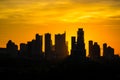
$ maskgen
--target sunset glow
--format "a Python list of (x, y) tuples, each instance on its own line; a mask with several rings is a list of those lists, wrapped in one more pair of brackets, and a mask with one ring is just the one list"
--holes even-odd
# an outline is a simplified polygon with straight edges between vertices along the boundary
[(34, 39), (36, 33), (43, 35), (48, 32), (52, 34), (52, 40), (54, 45), (54, 35), (58, 33), (64, 33), (65, 30), (66, 32), (66, 40), (68, 41), (69, 45), (69, 49), (70, 51), (71, 43), (71, 36), (76, 36), (77, 34), (77, 29), (79, 28), (83, 28), (85, 32), (85, 38), (86, 48), (88, 52), (88, 40), (92, 40), (99, 43), (102, 50), (102, 44), (106, 42), (108, 45), (112, 46), (115, 50), (115, 54), (119, 54), (120, 56), (120, 36), (119, 38), (120, 30), (120, 1), (118, 0), (1, 0), (0, 3), (0, 47), (6, 47), (6, 44), (9, 39), (13, 40), (18, 46), (21, 43), (26, 43), (31, 40)]

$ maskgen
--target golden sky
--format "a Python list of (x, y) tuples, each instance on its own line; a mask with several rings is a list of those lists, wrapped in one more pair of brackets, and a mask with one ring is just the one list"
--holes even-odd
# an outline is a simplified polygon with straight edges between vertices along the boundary
[(120, 55), (120, 36), (119, 38), (120, 30), (120, 0), (0, 0), (0, 47), (5, 47), (8, 40), (10, 39), (12, 40), (18, 45), (23, 42), (26, 43), (34, 38), (35, 34), (38, 33), (43, 35), (48, 32), (52, 34), (53, 44), (54, 42), (54, 35), (58, 33), (64, 33), (65, 30), (66, 32), (66, 39), (69, 43), (69, 50), (70, 48), (71, 40), (71, 36), (76, 36), (77, 34), (77, 29), (80, 28), (84, 28), (85, 33), (85, 37), (86, 49), (88, 49), (88, 40), (92, 40), (99, 43), (102, 50), (102, 44), (105, 42), (112, 47), (115, 48), (115, 53)]

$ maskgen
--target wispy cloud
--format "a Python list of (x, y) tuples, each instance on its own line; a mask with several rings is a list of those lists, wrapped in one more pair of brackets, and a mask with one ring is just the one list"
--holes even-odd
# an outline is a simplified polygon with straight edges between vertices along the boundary
[[(5, 20), (12, 23), (14, 22), (18, 23), (32, 23), (30, 22), (36, 23), (40, 23), (46, 21), (44, 22), (55, 21), (65, 21), (76, 22), (80, 20), (83, 20), (88, 18), (88, 20), (95, 18), (97, 18), (101, 17), (105, 18), (110, 15), (114, 16), (119, 15), (112, 12), (119, 12), (120, 10), (120, 0), (28, 0), (0, 0), (0, 10), (1, 8), (0, 15), (0, 19), (4, 21)], [(90, 17), (85, 17), (88, 16)]]

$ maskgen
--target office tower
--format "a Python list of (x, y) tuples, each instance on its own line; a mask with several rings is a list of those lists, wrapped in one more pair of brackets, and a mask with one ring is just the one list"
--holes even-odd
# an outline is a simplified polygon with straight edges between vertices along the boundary
[(108, 46), (107, 50), (108, 56), (109, 59), (113, 59), (114, 57), (114, 48), (113, 48), (109, 46)]
[(62, 33), (64, 34), (56, 34), (55, 37), (55, 49), (56, 59), (59, 60), (66, 58), (68, 55), (69, 54), (65, 51), (69, 51), (65, 49), (67, 49), (66, 46), (67, 48), (66, 43), (65, 36), (66, 38), (66, 33)]
[(42, 36), (38, 34), (37, 33), (35, 39), (33, 39), (33, 40), (28, 42), (27, 45), (27, 49), (28, 57), (32, 59), (43, 59), (44, 56), (42, 50)]
[(49, 60), (52, 58), (52, 45), (51, 34), (50, 33), (46, 33), (45, 36), (45, 57), (48, 61)]
[(84, 33), (83, 28), (79, 28), (77, 32), (77, 42), (75, 37), (71, 37), (72, 41), (71, 39), (72, 42), (71, 43), (71, 54), (72, 58), (77, 59), (81, 59), (82, 60), (86, 58), (86, 52), (84, 40)]
[(9, 55), (9, 57), (14, 57), (14, 58), (18, 56), (18, 47), (15, 43), (10, 40), (9, 40), (6, 46), (7, 50), (7, 52)]
[(77, 32), (77, 55), (81, 57), (81, 58), (85, 58), (86, 56), (86, 52), (84, 40), (84, 32), (82, 28), (79, 28)]
[(74, 36), (72, 37), (71, 38), (71, 55), (75, 55), (74, 54), (76, 50), (76, 37)]
[(100, 58), (100, 47), (96, 41), (93, 46), (93, 57), (96, 59)]
[(43, 51), (42, 53), (42, 50), (43, 46), (42, 48), (43, 44), (42, 46), (43, 39), (42, 35), (36, 34), (35, 45), (37, 55), (42, 55)]
[(93, 41), (91, 39), (89, 42), (89, 56), (90, 58), (93, 54)]
[(20, 46), (20, 51), (19, 55), (23, 57), (28, 57), (28, 53), (27, 44), (23, 43), (21, 43)]
[(104, 57), (107, 56), (107, 44), (105, 42), (103, 45), (103, 55)]
[(114, 48), (113, 48), (109, 46), (108, 47), (106, 43), (104, 43), (103, 46), (103, 57), (107, 59), (113, 59), (114, 55)]

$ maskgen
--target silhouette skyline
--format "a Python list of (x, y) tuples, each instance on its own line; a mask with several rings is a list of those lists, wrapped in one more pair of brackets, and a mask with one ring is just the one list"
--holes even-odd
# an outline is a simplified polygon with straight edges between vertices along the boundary
[[(77, 72), (78, 73), (79, 72), (81, 77), (78, 78), (80, 79), (84, 77), (85, 80), (85, 76), (92, 76), (93, 78), (98, 77), (100, 77), (96, 74), (104, 73), (101, 75), (107, 78), (115, 77), (113, 78), (120, 78), (119, 75), (120, 60), (120, 56), (115, 54), (114, 52), (114, 48), (113, 48), (105, 43), (103, 45), (103, 54), (101, 57), (101, 50), (99, 43), (91, 40), (88, 41), (89, 45), (89, 56), (86, 55), (86, 52), (84, 40), (84, 32), (83, 28), (78, 28), (77, 35), (77, 37), (73, 36), (71, 36), (71, 52), (68, 52), (68, 43), (66, 40), (66, 32), (65, 32), (62, 34), (55, 34), (55, 44), (53, 45), (52, 43), (51, 34), (49, 33), (44, 34), (45, 37), (44, 38), (45, 41), (43, 41), (43, 35), (36, 34), (35, 37), (36, 38), (32, 40), (27, 42), (27, 44), (23, 43), (20, 44), (20, 50), (18, 50), (18, 46), (11, 40), (8, 41), (6, 45), (6, 48), (0, 48), (0, 60), (1, 68), (2, 72), (0, 72), (2, 74), (6, 74), (10, 75), (15, 74), (18, 76), (23, 76), (25, 73), (26, 77), (33, 77), (38, 76), (45, 79), (45, 77), (50, 76), (61, 76), (65, 76), (65, 74), (71, 75), (70, 77), (74, 77), (73, 75), (78, 76), (73, 73)], [(43, 45), (45, 45), (45, 51), (42, 51)], [(107, 75), (113, 75), (109, 77)], [(59, 73), (63, 73), (60, 75), (59, 74)], [(115, 74), (110, 74), (113, 73)]]
[(68, 79), (89, 80), (108, 80), (112, 79), (115, 80), (119, 80), (120, 78), (120, 36), (119, 38), (120, 30), (120, 0), (0, 0), (0, 79), (11, 79), (15, 78), (15, 80), (25, 80), (29, 79), (36, 80), (46, 79), (47, 78), (51, 80), (55, 79), (57, 80), (59, 79), (64, 80), (62, 79), (70, 80)]
[[(45, 59), (49, 61), (54, 60), (63, 60), (69, 56), (72, 56), (76, 58), (86, 59), (84, 58), (88, 57), (93, 60), (96, 60), (100, 58), (101, 57), (103, 57), (107, 59), (112, 59), (116, 56), (120, 56), (119, 55), (114, 53), (114, 48), (110, 47), (112, 46), (107, 46), (107, 43), (104, 43), (103, 46), (103, 52), (101, 52), (101, 50), (100, 45), (96, 42), (94, 42), (91, 40), (88, 41), (89, 45), (88, 51), (89, 49), (88, 55), (87, 57), (86, 53), (85, 45), (84, 40), (85, 42), (84, 37), (84, 32), (83, 28), (78, 28), (77, 35), (77, 39), (75, 36), (71, 36), (71, 50), (69, 53), (68, 48), (68, 42), (66, 40), (66, 32), (65, 32), (62, 34), (55, 34), (55, 41), (54, 39), (55, 43), (54, 45), (53, 45), (51, 37), (51, 34), (49, 33), (44, 34), (45, 38), (44, 40), (45, 40), (43, 44), (43, 36), (43, 35), (36, 34), (34, 39), (32, 41), (28, 41), (27, 44), (23, 43), (20, 44), (20, 50), (18, 50), (18, 45), (17, 45), (13, 42), (11, 41), (13, 40), (9, 40), (7, 44), (6, 43), (6, 48), (0, 48), (1, 52), (1, 54), (6, 53), (10, 58), (10, 56), (13, 57), (21, 56), (25, 58), (26, 56), (26, 58), (35, 59), (39, 59), (41, 60), (45, 58)], [(45, 46), (45, 51), (43, 51), (43, 45)], [(103, 54), (102, 56), (100, 55)]]

